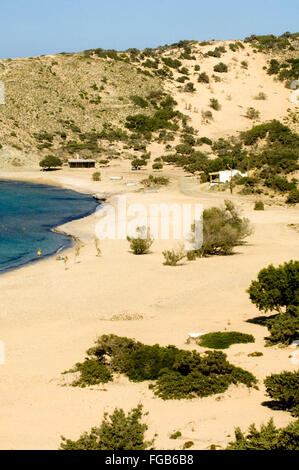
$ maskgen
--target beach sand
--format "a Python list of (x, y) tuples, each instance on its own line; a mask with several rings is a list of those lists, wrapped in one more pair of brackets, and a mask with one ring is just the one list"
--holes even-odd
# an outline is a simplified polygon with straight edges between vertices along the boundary
[[(127, 187), (126, 183), (140, 180), (147, 172), (129, 173), (129, 161), (103, 171), (102, 182), (91, 182), (91, 170), (64, 170), (57, 172), (20, 171), (0, 173), (0, 177), (51, 183), (81, 191), (110, 195), (126, 192), (128, 203), (135, 202), (148, 206), (152, 203), (202, 203), (204, 207), (223, 204), (225, 198), (232, 199), (252, 222), (255, 230), (245, 246), (237, 247), (233, 256), (204, 258), (175, 267), (163, 266), (162, 250), (176, 246), (176, 241), (156, 240), (149, 255), (135, 256), (130, 252), (127, 240), (105, 240), (101, 242), (102, 257), (97, 257), (93, 239), (98, 218), (96, 214), (67, 224), (59, 229), (79, 237), (84, 243), (78, 262), (74, 262), (74, 249), (68, 250), (69, 263), (68, 270), (53, 257), (0, 276), (0, 340), (5, 343), (6, 361), (0, 368), (0, 449), (58, 449), (61, 435), (74, 439), (101, 422), (103, 413), (121, 407), (128, 410), (141, 402), (149, 413), (146, 419), (149, 426), (148, 437), (158, 434), (155, 445), (159, 449), (180, 449), (186, 440), (194, 442), (194, 449), (207, 449), (212, 444), (224, 447), (233, 438), (235, 426), (240, 426), (244, 431), (253, 422), (260, 424), (273, 417), (276, 425), (285, 427), (292, 419), (289, 413), (262, 406), (262, 402), (269, 400), (265, 394), (263, 379), (269, 374), (299, 368), (288, 358), (294, 349), (264, 346), (267, 329), (245, 321), (259, 315), (258, 310), (251, 304), (246, 290), (261, 268), (271, 263), (275, 265), (298, 257), (298, 234), (287, 225), (299, 222), (298, 209), (276, 205), (266, 206), (266, 211), (253, 211), (253, 198), (216, 192), (201, 192), (196, 179), (185, 176), (179, 170), (171, 169), (171, 186), (156, 193), (138, 192), (138, 187)], [(60, 374), (85, 358), (85, 353), (99, 335), (112, 333), (133, 338), (147, 344), (174, 345), (180, 348), (205, 350), (186, 342), (189, 332), (221, 331), (238, 331), (254, 335), (255, 343), (233, 345), (226, 351), (229, 361), (250, 371), (259, 379), (259, 390), (248, 389), (244, 386), (231, 386), (226, 393), (202, 399), (164, 401), (154, 396), (147, 383), (131, 383), (123, 377), (115, 377), (115, 381), (104, 386), (83, 389), (66, 386), (66, 379)], [(143, 315), (143, 320), (112, 321), (110, 317), (126, 313)], [(175, 441), (168, 438), (171, 432), (182, 431), (182, 437)], [(253, 351), (262, 351), (263, 357), (247, 357)], [(123, 181), (110, 181), (111, 175), (124, 177)]]

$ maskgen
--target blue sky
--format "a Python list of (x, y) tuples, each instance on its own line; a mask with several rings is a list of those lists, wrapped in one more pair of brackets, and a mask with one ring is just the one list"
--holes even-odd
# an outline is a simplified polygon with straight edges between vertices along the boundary
[(251, 0), (247, 2), (240, 0), (93, 0), (0, 0), (0, 58), (30, 56), (60, 52), (77, 51), (98, 47), (122, 50), (132, 47), (142, 48), (174, 43), (181, 39), (241, 39), (251, 34), (280, 34), (286, 31), (297, 32), (299, 23), (299, 9), (298, 0)]

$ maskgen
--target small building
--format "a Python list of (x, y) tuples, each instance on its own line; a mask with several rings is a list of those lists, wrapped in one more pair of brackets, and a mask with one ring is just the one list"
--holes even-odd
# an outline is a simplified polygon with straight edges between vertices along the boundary
[(246, 177), (249, 175), (246, 173), (242, 173), (238, 170), (232, 169), (234, 170), (226, 170), (215, 172), (209, 173), (210, 181), (211, 184), (225, 183), (230, 181), (234, 176), (238, 175), (242, 177)]
[(89, 159), (71, 159), (73, 160), (68, 160), (69, 167), (72, 168), (95, 168), (96, 162), (95, 160)]

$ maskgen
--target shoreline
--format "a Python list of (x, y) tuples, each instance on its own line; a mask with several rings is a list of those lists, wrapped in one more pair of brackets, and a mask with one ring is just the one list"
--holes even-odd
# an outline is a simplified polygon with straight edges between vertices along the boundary
[[(47, 232), (51, 232), (63, 235), (68, 238), (70, 242), (68, 246), (62, 246), (58, 248), (54, 251), (45, 255), (40, 258), (36, 258), (22, 263), (17, 266), (5, 268), (2, 270), (0, 270), (0, 276), (2, 276), (13, 271), (22, 269), (26, 267), (37, 263), (42, 261), (46, 261), (56, 255), (61, 251), (67, 251), (71, 250), (74, 246), (75, 239), (76, 239), (75, 235), (62, 229), (65, 225), (71, 223), (75, 221), (84, 219), (94, 214), (103, 203), (99, 200), (92, 198), (98, 203), (94, 210), (88, 212), (79, 217), (70, 217), (61, 223), (46, 230)], [(39, 180), (32, 178), (28, 178), (23, 174), (21, 178), (15, 179), (13, 176), (5, 177), (2, 176), (0, 171), (0, 181), (12, 181), (16, 182), (48, 186), (72, 191), (82, 194), (89, 195), (93, 193), (80, 191), (75, 187), (72, 189), (61, 184), (57, 184), (54, 182), (42, 182), (42, 184)]]

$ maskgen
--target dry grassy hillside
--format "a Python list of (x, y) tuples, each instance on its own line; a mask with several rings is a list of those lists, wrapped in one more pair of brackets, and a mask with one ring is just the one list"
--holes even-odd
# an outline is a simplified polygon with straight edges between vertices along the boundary
[[(271, 58), (275, 57), (280, 60), (298, 56), (298, 41), (293, 38), (286, 49), (266, 49), (258, 52), (251, 42), (233, 41), (200, 43), (193, 41), (183, 41), (175, 45), (140, 51), (133, 49), (120, 53), (98, 49), (74, 54), (63, 53), (58, 55), (0, 61), (0, 78), (5, 84), (5, 105), (0, 105), (0, 166), (35, 166), (43, 155), (55, 154), (65, 159), (74, 154), (100, 159), (113, 154), (117, 156), (124, 151), (129, 155), (134, 153), (134, 146), (143, 136), (132, 134), (121, 136), (127, 116), (138, 113), (153, 114), (157, 103), (149, 99), (150, 93), (163, 90), (173, 96), (177, 103), (176, 107), (185, 117), (185, 121), (197, 131), (199, 137), (206, 136), (213, 139), (235, 134), (239, 131), (249, 129), (253, 123), (276, 119), (283, 121), (295, 129), (297, 125), (297, 107), (290, 100), (292, 90), (286, 87), (286, 82), (266, 73)], [(220, 63), (226, 64), (228, 70), (218, 72), (213, 69)], [(258, 112), (258, 117), (246, 116), (249, 107)], [(147, 100), (145, 104), (131, 99), (136, 95)], [(103, 125), (110, 132), (103, 133)], [(175, 136), (175, 142), (179, 135), (179, 128)]]

